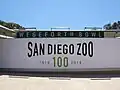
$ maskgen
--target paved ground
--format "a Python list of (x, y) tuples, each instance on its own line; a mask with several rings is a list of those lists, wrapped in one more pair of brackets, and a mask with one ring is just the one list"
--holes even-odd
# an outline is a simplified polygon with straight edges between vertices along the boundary
[(6, 75), (2, 76), (0, 76), (0, 90), (120, 90), (120, 78), (113, 78), (110, 80), (111, 79), (105, 80), (92, 80), (89, 78), (66, 78), (66, 80), (62, 80), (56, 79), (52, 77), (52, 80), (51, 78), (35, 77), (21, 77), (23, 78), (16, 76), (18, 77), (10, 77)]

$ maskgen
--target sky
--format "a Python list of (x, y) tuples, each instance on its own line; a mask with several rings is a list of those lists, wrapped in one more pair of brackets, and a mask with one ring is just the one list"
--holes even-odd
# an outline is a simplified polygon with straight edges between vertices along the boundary
[(120, 0), (0, 0), (0, 20), (3, 20), (9, 22), (14, 22), (19, 24), (25, 27), (35, 27), (38, 29), (49, 29), (55, 27), (68, 27), (73, 30), (76, 29), (74, 30), (84, 29), (84, 27), (101, 27), (105, 24), (120, 20)]

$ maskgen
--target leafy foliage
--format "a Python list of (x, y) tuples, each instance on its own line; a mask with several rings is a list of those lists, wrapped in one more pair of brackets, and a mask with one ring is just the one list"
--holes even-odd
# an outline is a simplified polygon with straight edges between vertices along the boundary
[(20, 25), (15, 23), (10, 22), (12, 23), (10, 23), (0, 20), (0, 25), (4, 26), (10, 29), (23, 29), (25, 28)]
[(116, 22), (115, 22), (111, 24), (111, 23), (105, 25), (102, 27), (106, 30), (116, 29), (120, 29), (120, 21)]

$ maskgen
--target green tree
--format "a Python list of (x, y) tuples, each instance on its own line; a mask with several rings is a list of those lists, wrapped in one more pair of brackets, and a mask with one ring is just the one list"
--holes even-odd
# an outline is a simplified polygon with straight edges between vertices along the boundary
[(115, 21), (112, 25), (112, 29), (117, 29), (118, 27), (118, 23), (116, 22)]
[(108, 30), (112, 29), (112, 27), (110, 23), (105, 25), (102, 27), (106, 30)]
[(12, 22), (7, 22), (0, 20), (0, 25), (4, 26), (10, 29), (23, 29), (25, 28), (20, 25)]
[(118, 22), (113, 22), (112, 24), (110, 23), (103, 26), (104, 29), (107, 30), (116, 29), (120, 29), (120, 21), (116, 21)]

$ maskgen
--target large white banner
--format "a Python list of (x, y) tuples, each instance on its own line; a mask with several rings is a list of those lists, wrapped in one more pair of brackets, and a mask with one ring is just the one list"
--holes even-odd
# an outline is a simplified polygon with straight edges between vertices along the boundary
[(55, 71), (53, 70), (60, 71), (76, 71), (103, 70), (113, 70), (120, 69), (120, 39), (110, 38), (31, 38), (27, 39), (23, 38), (25, 39), (7, 39), (3, 40), (3, 47), (2, 58), (3, 56), (2, 64), (2, 68), (14, 68), (27, 70), (27, 69), (31, 70), (46, 71)]

